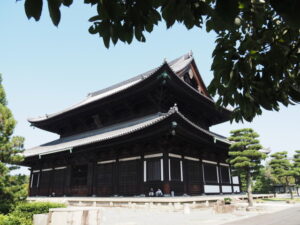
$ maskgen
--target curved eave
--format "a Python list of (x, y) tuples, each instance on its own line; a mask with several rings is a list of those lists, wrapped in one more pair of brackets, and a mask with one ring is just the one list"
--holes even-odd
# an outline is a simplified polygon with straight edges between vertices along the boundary
[(221, 137), (221, 136), (207, 130), (201, 127), (194, 123), (177, 110), (176, 116), (177, 115), (177, 121), (179, 122), (179, 126), (185, 127), (184, 132), (193, 134), (193, 135), (195, 138), (196, 139), (200, 137), (201, 135), (202, 139), (201, 140), (207, 143), (221, 144), (223, 147), (227, 148), (231, 144), (230, 141), (225, 138)]
[(75, 135), (73, 137), (63, 138), (27, 150), (23, 153), (26, 158), (39, 157), (62, 152), (71, 151), (80, 147), (95, 144), (99, 147), (108, 142), (120, 142), (120, 140), (127, 142), (133, 139), (130, 137), (139, 138), (146, 135), (150, 136), (159, 132), (162, 134), (169, 133), (174, 129), (177, 133), (177, 131), (184, 133), (192, 133), (194, 138), (202, 142), (209, 144), (220, 144), (226, 147), (231, 143), (226, 139), (221, 138), (213, 133), (198, 126), (181, 114), (176, 106), (175, 106), (170, 109), (168, 113), (155, 115), (145, 121), (125, 127), (117, 128), (111, 130), (107, 132), (95, 131), (85, 134), (81, 134), (81, 136)]
[(108, 91), (106, 91), (93, 96), (89, 95), (88, 96), (87, 98), (76, 104), (72, 106), (58, 112), (43, 116), (34, 118), (30, 118), (26, 119), (32, 124), (36, 124), (50, 120), (51, 120), (69, 113), (76, 110), (106, 99), (114, 95), (122, 93), (128, 90), (129, 89), (134, 87), (142, 82), (144, 82), (151, 77), (156, 74), (164, 67), (165, 63), (159, 67), (153, 70), (150, 71), (152, 72), (145, 75), (142, 74), (126, 81), (121, 83), (118, 87), (109, 90), (107, 89), (103, 89)]
[(167, 65), (167, 69), (169, 73), (172, 77), (171, 81), (172, 80), (177, 83), (179, 88), (183, 88), (185, 92), (195, 100), (200, 101), (216, 112), (217, 116), (217, 120), (212, 125), (218, 124), (230, 120), (232, 112), (232, 111), (223, 107), (217, 107), (216, 104), (213, 99), (201, 93), (197, 90), (188, 84), (179, 77), (176, 74), (172, 69), (172, 68)]
[(33, 126), (39, 127), (38, 123), (44, 123), (42, 122), (50, 121), (56, 118), (80, 109), (96, 102), (104, 100), (107, 98), (126, 91), (127, 90), (137, 86), (139, 83), (143, 82), (156, 75), (162, 68), (166, 66), (170, 66), (174, 68), (174, 70), (178, 72), (188, 66), (193, 60), (192, 54), (187, 54), (169, 62), (164, 61), (162, 65), (156, 68), (129, 79), (122, 82), (96, 92), (89, 94), (87, 98), (80, 102), (72, 106), (58, 112), (39, 117), (33, 118), (28, 118), (28, 120)]
[[(194, 100), (204, 103), (213, 110), (216, 111), (217, 118), (213, 124), (224, 122), (229, 120), (231, 112), (227, 109), (223, 108), (217, 108), (213, 99), (203, 94), (196, 90), (180, 78), (178, 77), (176, 73), (166, 61), (161, 66), (146, 73), (138, 76), (134, 78), (128, 80), (121, 85), (116, 88), (91, 96), (79, 103), (66, 109), (59, 112), (47, 115), (43, 117), (33, 118), (29, 118), (28, 121), (34, 126), (48, 131), (55, 132), (50, 129), (45, 129), (45, 124), (49, 124), (57, 120), (59, 120), (73, 114), (73, 115), (80, 110), (85, 109), (94, 104), (97, 104), (101, 102), (108, 101), (113, 98), (117, 96), (122, 96), (128, 92), (133, 91), (141, 90), (145, 90), (145, 87), (150, 86), (158, 82), (158, 77), (161, 73), (166, 72), (171, 76), (173, 81), (177, 83), (178, 87), (184, 89), (183, 92), (187, 93), (192, 96)], [(184, 65), (186, 68), (191, 66), (194, 61), (192, 57), (188, 62)]]

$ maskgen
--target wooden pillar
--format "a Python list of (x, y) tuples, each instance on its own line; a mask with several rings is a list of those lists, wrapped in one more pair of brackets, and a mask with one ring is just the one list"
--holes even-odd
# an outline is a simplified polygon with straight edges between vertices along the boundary
[(203, 167), (202, 159), (200, 156), (199, 160), (201, 173), (200, 175), (201, 177), (201, 186), (202, 194), (205, 194), (204, 186), (205, 182), (204, 172)]
[(49, 173), (50, 173), (50, 180), (48, 188), (48, 193), (51, 197), (52, 196), (54, 195), (54, 197), (56, 193), (54, 191), (54, 172), (55, 174), (54, 167), (54, 163), (52, 160), (51, 165), (51, 169)]
[(170, 180), (169, 173), (169, 162), (168, 151), (164, 149), (163, 150), (163, 173), (164, 177), (163, 184), (163, 190), (162, 190), (164, 194), (169, 194), (167, 195), (171, 194)]
[(94, 163), (93, 161), (89, 161), (88, 163), (88, 167), (87, 182), (87, 194), (88, 196), (92, 196), (93, 194), (93, 184), (94, 170), (95, 166), (94, 168)]
[(96, 155), (95, 158), (92, 162), (92, 177), (91, 192), (91, 196), (96, 196), (96, 174), (97, 164)]
[(201, 168), (202, 172), (201, 176), (202, 174), (202, 178), (203, 186), (202, 184), (203, 188), (203, 195), (206, 195), (205, 190), (206, 181), (205, 178), (205, 172), (204, 165), (203, 161), (206, 155), (206, 152), (202, 151), (201, 155), (200, 156)]
[(221, 195), (223, 193), (222, 188), (222, 182), (221, 169), (219, 159), (217, 162), (217, 168), (218, 178), (219, 188), (220, 190), (219, 191)]
[(30, 170), (29, 183), (27, 193), (28, 191), (28, 196), (32, 196), (32, 184), (33, 170), (31, 166)]
[(188, 179), (187, 172), (188, 174), (187, 165), (187, 160), (183, 158), (185, 157), (182, 154), (182, 160), (181, 158), (182, 162), (183, 178), (183, 188), (184, 194), (189, 194), (188, 191)]
[(40, 195), (40, 186), (42, 185), (40, 185), (42, 177), (42, 161), (40, 158), (39, 163), (39, 172), (40, 170), (39, 175), (40, 173), (38, 180), (39, 178), (37, 186), (36, 195)]
[(66, 165), (67, 165), (66, 172), (66, 178), (64, 190), (64, 195), (69, 196), (73, 195), (72, 194), (71, 189), (71, 185), (72, 167), (73, 163), (72, 160), (68, 159)]
[(118, 152), (116, 156), (116, 160), (113, 176), (113, 185), (114, 191), (113, 189), (114, 195), (119, 195), (119, 156)]
[(230, 180), (232, 193), (234, 193), (234, 188), (233, 184), (232, 173), (231, 166), (230, 164), (228, 169), (229, 169), (230, 176)]
[(139, 190), (140, 194), (145, 194), (144, 183), (144, 152), (142, 152), (141, 157), (139, 164), (139, 176), (138, 180), (139, 186)]

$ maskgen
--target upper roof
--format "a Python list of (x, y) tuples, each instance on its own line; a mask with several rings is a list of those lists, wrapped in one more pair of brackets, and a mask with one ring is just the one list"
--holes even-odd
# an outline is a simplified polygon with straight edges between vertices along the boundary
[[(194, 59), (191, 53), (189, 53), (169, 62), (164, 61), (164, 63), (160, 66), (134, 77), (117, 84), (111, 86), (107, 88), (94, 92), (90, 93), (84, 100), (76, 104), (61, 111), (54, 113), (34, 118), (29, 118), (28, 121), (33, 124), (46, 121), (64, 114), (75, 110), (100, 100), (118, 93), (133, 86), (134, 86), (142, 81), (155, 74), (155, 72), (165, 65), (167, 65), (176, 75), (180, 76), (189, 70), (191, 64), (195, 64)], [(203, 81), (198, 71), (197, 72), (198, 74), (197, 79), (201, 84), (203, 93), (199, 92), (199, 96), (200, 95), (208, 100), (213, 102), (212, 98), (209, 95), (207, 91)]]
[(203, 134), (212, 137), (217, 140), (226, 144), (230, 143), (226, 138), (204, 129), (195, 124), (180, 113), (176, 105), (166, 113), (159, 113), (151, 115), (141, 118), (126, 122), (95, 130), (90, 131), (75, 135), (63, 138), (60, 138), (56, 140), (33, 148), (25, 150), (23, 153), (25, 157), (29, 157), (45, 155), (71, 150), (76, 147), (78, 147), (101, 142), (113, 139), (130, 134), (136, 132), (140, 131), (148, 127), (150, 127), (163, 121), (173, 115), (179, 119), (171, 119), (177, 121), (181, 120), (185, 124)]

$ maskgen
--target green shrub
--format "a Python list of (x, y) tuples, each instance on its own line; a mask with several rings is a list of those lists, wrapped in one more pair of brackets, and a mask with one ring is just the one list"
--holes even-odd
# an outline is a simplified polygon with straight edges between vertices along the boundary
[(34, 214), (39, 214), (48, 213), (50, 208), (65, 208), (66, 206), (65, 204), (48, 202), (34, 202), (32, 203), (27, 202), (19, 204), (11, 214), (15, 216), (16, 216), (28, 219), (32, 219)]
[(232, 200), (233, 199), (226, 197), (228, 198), (224, 198), (224, 203), (226, 204), (230, 204)]
[(32, 225), (32, 219), (24, 218), (25, 217), (20, 217), (16, 215), (8, 214), (10, 215), (1, 216), (0, 219), (0, 225)]
[(65, 208), (66, 206), (65, 204), (46, 202), (35, 202), (31, 203), (27, 202), (23, 202), (16, 206), (16, 207), (13, 212), (7, 215), (4, 215), (0, 214), (0, 225), (32, 225), (33, 215), (36, 214), (48, 213), (50, 208)]
[(6, 220), (8, 216), (1, 214), (0, 215), (0, 225), (4, 223), (2, 222)]

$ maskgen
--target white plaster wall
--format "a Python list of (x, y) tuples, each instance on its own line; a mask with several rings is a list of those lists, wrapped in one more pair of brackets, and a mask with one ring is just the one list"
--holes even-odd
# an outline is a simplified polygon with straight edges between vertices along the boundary
[(222, 192), (225, 193), (232, 193), (232, 189), (231, 186), (227, 185), (222, 185)]
[(234, 186), (234, 192), (240, 192), (240, 187), (238, 186)]
[(220, 189), (218, 185), (204, 185), (204, 192), (207, 193), (219, 193), (220, 191)]
[(232, 178), (233, 184), (239, 184), (239, 181), (238, 176), (233, 176)]

